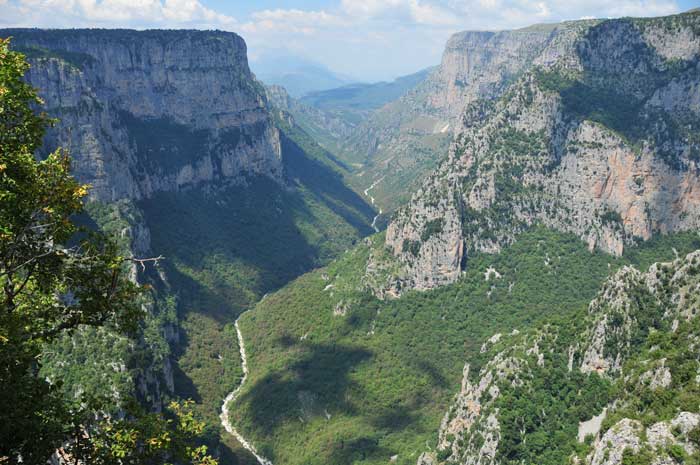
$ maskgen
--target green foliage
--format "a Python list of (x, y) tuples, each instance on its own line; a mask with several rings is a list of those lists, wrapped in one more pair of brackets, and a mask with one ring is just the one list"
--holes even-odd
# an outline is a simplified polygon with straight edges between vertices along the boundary
[[(196, 419), (193, 410), (193, 402), (189, 400), (180, 403), (172, 402), (168, 407), (167, 417), (160, 414), (143, 412), (137, 404), (129, 406), (129, 419), (107, 418), (100, 421), (97, 427), (83, 434), (76, 434), (77, 440), (66, 447), (64, 452), (83, 463), (99, 465), (159, 465), (173, 461), (180, 463), (190, 463), (194, 465), (216, 465), (218, 462), (208, 455), (206, 446), (198, 445), (198, 439), (204, 430), (204, 423)], [(82, 432), (82, 426), (76, 425), (77, 430)]]
[(413, 241), (408, 239), (404, 239), (402, 243), (402, 253), (410, 252), (414, 257), (417, 257), (420, 251), (421, 246), (421, 242), (417, 241)]
[[(0, 286), (3, 291), (0, 301), (0, 396), (4, 403), (0, 419), (0, 457), (9, 462), (45, 463), (55, 449), (66, 443), (81, 448), (75, 455), (100, 447), (98, 435), (110, 433), (100, 418), (109, 411), (117, 411), (113, 401), (106, 400), (107, 390), (124, 388), (131, 381), (118, 366), (92, 372), (87, 367), (58, 369), (66, 357), (86, 363), (112, 362), (109, 353), (123, 351), (138, 327), (142, 313), (137, 298), (143, 290), (128, 278), (128, 259), (120, 254), (120, 247), (99, 233), (78, 227), (73, 219), (82, 213), (87, 186), (80, 185), (70, 175), (70, 159), (59, 149), (40, 162), (32, 154), (40, 145), (44, 130), (49, 121), (42, 115), (34, 115), (31, 106), (41, 104), (34, 90), (21, 80), (28, 67), (23, 55), (9, 50), (9, 41), (0, 39)], [(91, 463), (147, 463), (138, 458), (144, 449), (136, 443), (117, 450), (118, 456), (102, 462), (95, 456)], [(128, 416), (119, 421), (123, 431), (116, 443), (143, 422), (161, 422), (160, 415)], [(168, 450), (186, 446), (182, 437), (165, 422), (160, 427), (162, 438), (168, 437)], [(198, 463), (215, 464), (201, 448), (187, 449), (186, 457)], [(182, 411), (180, 426), (194, 427), (186, 412)], [(45, 353), (46, 346), (52, 346), (56, 351)], [(104, 449), (111, 454), (115, 449), (110, 446)], [(153, 339), (147, 330), (146, 339)]]
[(557, 70), (547, 70), (537, 67), (534, 71), (534, 77), (540, 88), (545, 91), (558, 92), (565, 90), (571, 87), (575, 82), (574, 78)]
[[(285, 176), (285, 186), (264, 177), (249, 178), (237, 185), (221, 184), (205, 189), (193, 189), (176, 193), (159, 193), (137, 204), (151, 233), (152, 249), (167, 257), (163, 264), (171, 287), (177, 295), (181, 342), (176, 352), (177, 364), (175, 380), (177, 394), (196, 400), (195, 410), (207, 423), (212, 446), (220, 450), (218, 420), (222, 400), (239, 382), (242, 375), (236, 335), (232, 323), (238, 315), (268, 292), (278, 288), (307, 270), (324, 264), (358, 242), (360, 238), (372, 231), (369, 225), (374, 212), (361, 197), (346, 186), (340, 165), (301, 130), (279, 121)], [(111, 228), (119, 228), (119, 222), (108, 212), (92, 212)], [(120, 218), (137, 215), (130, 208), (119, 206)], [(224, 432), (224, 441), (231, 437)], [(235, 463), (236, 458), (224, 459)]]
[[(504, 383), (501, 387), (502, 396), (498, 398), (495, 405), (500, 409), (499, 421), (501, 425), (501, 440), (498, 451), (501, 463), (509, 464), (526, 463), (537, 463), (543, 465), (565, 463), (567, 458), (577, 449), (577, 430), (579, 422), (589, 419), (593, 412), (599, 412), (607, 405), (611, 398), (612, 388), (610, 382), (596, 375), (585, 375), (576, 370), (569, 373), (567, 365), (566, 347), (557, 343), (552, 353), (545, 356), (545, 365), (535, 367), (530, 374), (530, 380), (526, 386), (511, 387)], [(576, 334), (562, 335), (558, 341), (570, 341)]]
[(684, 463), (687, 457), (687, 454), (685, 450), (682, 445), (676, 444), (668, 446), (667, 451), (669, 455), (675, 462), (680, 463)]
[(614, 225), (622, 225), (622, 219), (621, 215), (617, 212), (609, 209), (605, 209), (605, 211), (600, 215), (600, 219), (603, 224)]
[(441, 217), (437, 219), (431, 220), (426, 223), (422, 232), (421, 233), (421, 241), (425, 242), (435, 235), (439, 235), (443, 230), (444, 221)]
[[(621, 258), (590, 252), (577, 237), (536, 228), (522, 235), (499, 255), (472, 254), (464, 276), (454, 284), (426, 292), (409, 292), (397, 300), (379, 301), (361, 289), (370, 246), (359, 245), (325, 268), (305, 275), (263, 300), (240, 321), (246, 340), (251, 374), (241, 398), (231, 409), (234, 421), (274, 461), (291, 464), (352, 463), (386, 463), (386, 457), (399, 453), (398, 464), (416, 463), (410, 453), (424, 450), (426, 441), (431, 444), (445, 411), (458, 387), (464, 362), (469, 362), (475, 375), (491, 355), (479, 351), (484, 341), (497, 332), (525, 331), (549, 322), (560, 329), (561, 346), (571, 343), (582, 328), (583, 316), (604, 279), (623, 264), (639, 263), (648, 257), (673, 258), (672, 246), (686, 253), (685, 236), (667, 236)], [(566, 360), (552, 356), (537, 378), (544, 395), (529, 402), (525, 392), (510, 395), (513, 403), (529, 410), (528, 404), (545, 408), (552, 420), (532, 418), (532, 443), (546, 444), (550, 464), (574, 450), (577, 422), (601, 411), (611, 387), (599, 377), (567, 376)], [(503, 277), (485, 281), (484, 271), (493, 266)], [(348, 307), (345, 316), (336, 316), (333, 312), (339, 302)], [(521, 456), (535, 457), (535, 445), (518, 451)], [(356, 454), (350, 444), (364, 444), (364, 454)], [(579, 386), (585, 386), (589, 394), (575, 398)], [(502, 427), (515, 428), (520, 415)], [(553, 425), (561, 435), (543, 434)], [(698, 238), (689, 233), (688, 248)]]
[(448, 459), (452, 454), (452, 450), (450, 448), (446, 448), (444, 449), (438, 450), (437, 457), (438, 461), (442, 462)]
[(654, 454), (647, 449), (643, 449), (636, 453), (633, 449), (629, 448), (625, 448), (623, 452), (622, 458), (621, 465), (652, 465), (654, 458)]
[(16, 51), (25, 55), (27, 59), (44, 59), (55, 58), (63, 61), (78, 69), (81, 69), (92, 64), (95, 60), (93, 56), (83, 53), (71, 52), (64, 50), (51, 50), (37, 46), (28, 46), (24, 47), (15, 47)]

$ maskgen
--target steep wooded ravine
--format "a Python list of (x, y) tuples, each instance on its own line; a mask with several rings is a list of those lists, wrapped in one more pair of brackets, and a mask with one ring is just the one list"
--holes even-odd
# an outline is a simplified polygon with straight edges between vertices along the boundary
[[(26, 53), (33, 67), (27, 77), (45, 101), (48, 114), (60, 120), (45, 138), (47, 150), (61, 144), (72, 153), (77, 180), (93, 185), (87, 209), (95, 225), (118, 237), (128, 255), (165, 257), (155, 272), (140, 278), (155, 285), (142, 348), (110, 336), (78, 333), (50, 350), (44, 369), (54, 379), (67, 379), (66, 395), (93, 391), (117, 398), (136, 393), (157, 408), (172, 396), (190, 397), (197, 401), (197, 414), (209, 423), (208, 437), (222, 464), (249, 463), (247, 454), (232, 454), (230, 447), (241, 450), (227, 433), (222, 436), (218, 414), (222, 400), (237, 384), (242, 372), (233, 321), (266, 292), (276, 289), (303, 272), (323, 264), (371, 232), (372, 207), (346, 185), (341, 167), (291, 120), (281, 119), (267, 102), (263, 88), (248, 70), (245, 42), (233, 33), (198, 31), (46, 30), (0, 30), (0, 36), (13, 35), (13, 47)], [(102, 364), (87, 374), (84, 361), (92, 353)], [(126, 369), (113, 373), (112, 366)]]
[[(246, 338), (249, 373), (246, 385), (231, 407), (232, 422), (272, 463), (299, 464), (382, 464), (397, 456), (393, 463), (414, 465), (422, 453), (435, 446), (440, 423), (459, 387), (465, 362), (470, 363), (473, 376), (489, 361), (490, 346), (480, 349), (495, 334), (528, 333), (546, 324), (570, 325), (572, 332), (579, 328), (570, 321), (579, 321), (608, 275), (628, 263), (645, 269), (652, 261), (673, 259), (675, 249), (680, 255), (700, 248), (700, 238), (695, 234), (664, 237), (629, 249), (622, 258), (587, 250), (586, 244), (573, 236), (540, 229), (521, 234), (518, 241), (498, 254), (476, 254), (465, 274), (455, 283), (425, 292), (410, 291), (396, 299), (378, 300), (373, 294), (365, 266), (370, 255), (382, 252), (381, 235), (352, 250), (328, 266), (305, 275), (267, 297), (239, 321)], [(577, 439), (575, 430), (562, 447)]]
[[(249, 338), (250, 375), (233, 412), (237, 424), (274, 463), (305, 464), (337, 463), (464, 464), (566, 463), (573, 458), (593, 464), (674, 463), (693, 459), (697, 408), (695, 318), (676, 324), (670, 316), (680, 301), (695, 307), (694, 270), (669, 287), (670, 269), (694, 267), (695, 256), (652, 268), (647, 275), (631, 269), (647, 270), (653, 262), (674, 260), (698, 249), (697, 165), (699, 13), (661, 18), (574, 22), (545, 30), (546, 40), (522, 58), (530, 64), (504, 81), (496, 94), (465, 102), (454, 145), (438, 168), (393, 219), (386, 234), (377, 234), (324, 268), (303, 276), (262, 301), (240, 323)], [(605, 371), (628, 360), (645, 365), (647, 358), (625, 358), (641, 346), (653, 353), (657, 338), (666, 342), (660, 359), (638, 373), (652, 390), (622, 385), (631, 380)], [(620, 308), (634, 310), (634, 322), (619, 310), (598, 321), (595, 310), (620, 303), (609, 293), (630, 275), (636, 284)], [(607, 408), (597, 439), (578, 443), (579, 427)], [(681, 393), (676, 401), (657, 389), (665, 383), (668, 391)], [(644, 291), (644, 281), (661, 281)], [(577, 346), (580, 331), (589, 339)], [(679, 351), (669, 355), (671, 339)], [(676, 386), (674, 370), (682, 375)]]
[[(171, 394), (196, 399), (199, 415), (210, 423), (209, 440), (223, 463), (253, 462), (282, 465), (419, 464), (502, 464), (673, 465), (700, 460), (699, 271), (700, 163), (700, 12), (662, 18), (583, 21), (497, 33), (460, 33), (451, 40), (440, 69), (399, 104), (429, 103), (390, 114), (393, 122), (368, 129), (369, 148), (392, 144), (381, 170), (392, 171), (391, 155), (408, 160), (414, 149), (403, 136), (436, 145), (414, 160), (422, 166), (392, 179), (374, 171), (360, 192), (347, 188), (348, 168), (299, 127), (281, 89), (263, 89), (248, 72), (242, 40), (233, 34), (186, 31), (100, 31), (93, 41), (89, 31), (14, 31), (35, 65), (30, 78), (46, 88), (47, 106), (64, 120), (47, 139), (68, 145), (76, 155), (80, 180), (96, 183), (95, 193), (88, 210), (97, 226), (115, 233), (133, 251), (167, 256), (157, 271), (152, 323), (144, 329), (147, 352), (134, 352), (121, 341), (83, 333), (63, 341), (47, 369), (78, 387), (100, 385), (79, 364), (92, 349), (109, 374), (109, 387), (138, 391), (155, 405)], [(407, 205), (397, 211), (385, 233), (370, 234), (378, 219), (369, 203), (380, 202), (379, 191), (429, 172)], [(234, 436), (256, 457), (231, 453)], [(454, 130), (452, 146), (433, 159), (434, 148), (449, 141)], [(105, 64), (111, 46), (116, 59)]]

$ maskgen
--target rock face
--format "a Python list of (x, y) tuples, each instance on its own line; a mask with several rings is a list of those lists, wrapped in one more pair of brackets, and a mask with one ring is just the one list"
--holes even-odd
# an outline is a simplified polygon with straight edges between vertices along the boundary
[[(28, 55), (31, 66), (27, 78), (44, 100), (46, 112), (60, 121), (47, 133), (44, 148), (49, 151), (61, 146), (69, 151), (73, 160), (72, 171), (79, 181), (91, 185), (90, 200), (98, 202), (123, 221), (119, 234), (124, 243), (124, 253), (140, 257), (152, 256), (150, 234), (145, 219), (134, 203), (159, 191), (174, 191), (203, 184), (210, 185), (224, 181), (239, 182), (249, 175), (267, 176), (281, 182), (283, 174), (279, 132), (273, 124), (262, 86), (257, 83), (248, 68), (245, 42), (233, 33), (190, 31), (67, 30), (0, 30), (0, 37), (12, 36), (12, 47)], [(138, 352), (142, 365), (138, 366), (133, 379), (135, 393), (156, 411), (174, 389), (172, 362), (169, 347), (178, 343), (179, 331), (176, 322), (161, 315), (157, 335), (140, 339), (130, 350)], [(146, 281), (160, 288), (167, 288), (167, 278), (160, 268), (147, 277), (134, 265), (129, 276), (135, 281)], [(162, 304), (155, 297), (144, 304), (144, 311), (149, 316), (163, 313)], [(115, 359), (127, 359), (131, 353), (115, 353)]]
[(461, 116), (465, 107), (476, 100), (498, 98), (520, 74), (538, 64), (549, 64), (561, 58), (576, 32), (585, 23), (563, 23), (558, 25), (536, 26), (518, 30), (497, 32), (471, 31), (455, 34), (448, 40), (440, 65), (421, 83), (404, 96), (380, 109), (354, 130), (347, 143), (347, 151), (358, 152), (359, 160), (366, 164), (363, 176), (367, 187), (380, 178), (384, 180), (372, 191), (386, 212), (393, 210), (407, 200), (407, 194), (416, 190), (426, 175), (432, 171), (448, 149), (453, 136), (461, 130)]
[[(607, 281), (596, 299), (590, 303), (589, 312), (592, 318), (591, 326), (586, 334), (580, 370), (585, 373), (596, 372), (601, 374), (616, 375), (620, 373), (624, 360), (628, 358), (632, 349), (633, 341), (644, 328), (640, 321), (645, 318), (662, 319), (666, 320), (671, 328), (677, 327), (679, 321), (687, 321), (696, 316), (698, 311), (694, 302), (699, 288), (697, 275), (700, 264), (700, 251), (696, 251), (671, 264), (656, 264), (651, 266), (647, 273), (642, 273), (631, 267), (625, 267)], [(639, 383), (657, 388), (666, 388), (670, 383), (670, 373), (666, 359), (660, 358), (653, 363), (648, 362), (639, 378)]]
[[(535, 223), (576, 234), (595, 248), (620, 256), (626, 244), (651, 238), (654, 234), (692, 229), (700, 226), (700, 140), (697, 136), (700, 119), (698, 110), (700, 57), (699, 38), (700, 13), (695, 12), (666, 18), (567, 23), (551, 31), (545, 41), (533, 32), (521, 36), (522, 49), (496, 35), (464, 34), (453, 39), (454, 45), (488, 39), (512, 55), (522, 56), (521, 75), (509, 86), (507, 76), (516, 77), (511, 61), (487, 60), (487, 55), (467, 59), (448, 51), (440, 73), (450, 69), (469, 84), (465, 88), (449, 87), (444, 100), (436, 99), (436, 105), (451, 109), (449, 102), (468, 102), (447, 157), (425, 181), (406, 207), (398, 211), (387, 230), (386, 243), (404, 267), (400, 285), (423, 290), (456, 280), (472, 251), (495, 252), (514, 241), (519, 232)], [(494, 78), (493, 66), (500, 70), (502, 78)], [(435, 228), (435, 219), (441, 219), (442, 228)], [(482, 98), (499, 94), (499, 99)], [(483, 66), (490, 71), (479, 74)]]
[(595, 465), (622, 465), (624, 454), (637, 455), (644, 451), (653, 458), (653, 464), (672, 464), (679, 463), (666, 452), (671, 447), (680, 447), (684, 454), (691, 455), (697, 452), (697, 447), (687, 434), (697, 428), (700, 423), (700, 415), (688, 412), (681, 412), (676, 417), (669, 421), (658, 422), (645, 429), (641, 422), (624, 418), (612, 427), (594, 444), (594, 448), (587, 460), (586, 464)]
[[(536, 439), (539, 420), (546, 426), (547, 419), (572, 405), (577, 405), (603, 380), (614, 388), (607, 398), (588, 404), (593, 410), (584, 412), (586, 422), (577, 416), (567, 419), (569, 432), (556, 438), (559, 445), (568, 440), (581, 443), (589, 433), (594, 438), (579, 452), (571, 452), (570, 463), (593, 465), (619, 465), (624, 463), (677, 464), (684, 458), (700, 458), (700, 416), (697, 412), (698, 366), (700, 333), (697, 318), (700, 295), (700, 250), (670, 262), (653, 264), (645, 273), (627, 266), (610, 277), (590, 305), (587, 317), (582, 317), (584, 331), (567, 335), (557, 326), (547, 325), (530, 333), (497, 334), (486, 341), (481, 351), (490, 357), (475, 377), (465, 365), (461, 388), (448, 409), (439, 428), (436, 450), (422, 453), (417, 465), (510, 463), (523, 458), (507, 454), (522, 453), (516, 446)], [(565, 386), (568, 378), (573, 388), (567, 395), (559, 387), (550, 392), (549, 385)], [(551, 402), (559, 393), (568, 399), (555, 407)], [(561, 429), (544, 429), (544, 434), (554, 438)], [(615, 419), (606, 425), (607, 418)]]
[(74, 171), (79, 180), (93, 185), (90, 194), (94, 200), (108, 201), (145, 198), (157, 191), (170, 191), (204, 182), (226, 179), (241, 179), (245, 174), (264, 175), (281, 180), (282, 170), (279, 137), (266, 108), (264, 92), (248, 70), (245, 42), (234, 33), (191, 31), (59, 30), (0, 30), (0, 36), (13, 36), (13, 47), (26, 53), (32, 65), (27, 80), (39, 89), (49, 115), (59, 118), (60, 123), (47, 134), (46, 148), (59, 146), (69, 149), (74, 159)]

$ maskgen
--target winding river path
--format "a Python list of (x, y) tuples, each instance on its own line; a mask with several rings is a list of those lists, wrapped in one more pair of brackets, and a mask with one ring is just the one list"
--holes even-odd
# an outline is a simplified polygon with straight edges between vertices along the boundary
[(222, 425), (226, 431), (235, 437), (239, 443), (255, 457), (260, 465), (273, 465), (271, 461), (259, 454), (254, 446), (242, 436), (230, 422), (229, 413), (229, 404), (236, 400), (247, 380), (248, 374), (247, 359), (244, 340), (239, 325), (239, 319), (247, 312), (243, 312), (235, 322), (235, 327), (237, 335), (241, 360), (242, 364), (243, 376), (238, 387), (228, 394), (224, 400), (222, 405), (220, 417)]
[[(372, 205), (375, 206), (375, 201), (374, 197), (369, 194), (369, 191), (382, 181), (386, 176), (382, 176), (381, 178), (377, 180), (370, 186), (364, 190), (364, 195), (370, 199)], [(377, 220), (383, 212), (380, 206), (377, 216), (376, 214), (371, 224), (371, 225), (375, 232), (380, 232), (376, 225)]]
[[(243, 376), (238, 386), (226, 396), (222, 404), (220, 417), (222, 425), (228, 433), (234, 436), (239, 443), (255, 457), (260, 465), (274, 465), (271, 461), (258, 453), (254, 445), (244, 438), (241, 434), (231, 423), (229, 415), (229, 404), (233, 403), (238, 397), (248, 378), (248, 373), (247, 358), (244, 339), (239, 324), (239, 319), (247, 312), (243, 312), (235, 322), (235, 327), (237, 335), (242, 366)], [(366, 189), (364, 191), (364, 195), (370, 199), (372, 205), (375, 206), (375, 198), (368, 193), (385, 178), (383, 176)], [(378, 214), (374, 217), (371, 225), (376, 232), (380, 232), (375, 223), (383, 212), (380, 207)]]

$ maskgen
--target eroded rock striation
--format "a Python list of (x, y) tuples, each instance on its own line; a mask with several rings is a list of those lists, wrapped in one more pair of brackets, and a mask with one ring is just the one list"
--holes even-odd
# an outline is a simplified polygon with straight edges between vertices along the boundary
[[(529, 47), (506, 49), (520, 57), (527, 50), (520, 75), (505, 73), (506, 63), (454, 57), (448, 60), (454, 69), (473, 70), (462, 78), (469, 83), (458, 99), (454, 85), (446, 101), (469, 101), (447, 156), (416, 192), (407, 206), (398, 211), (387, 230), (386, 243), (405, 270), (397, 278), (401, 288), (428, 289), (457, 280), (471, 252), (495, 252), (516, 240), (518, 233), (535, 223), (578, 235), (593, 248), (620, 255), (626, 244), (649, 239), (654, 235), (700, 227), (700, 140), (697, 136), (700, 125), (698, 74), (700, 67), (700, 14), (693, 12), (664, 18), (572, 22), (553, 29), (543, 41), (527, 34), (521, 42)], [(489, 66), (495, 66), (513, 80), (494, 78)], [(495, 89), (505, 87), (497, 99), (495, 90), (479, 94), (472, 86)], [(461, 40), (471, 43), (482, 36), (464, 33)], [(486, 85), (485, 75), (503, 86)]]
[(71, 151), (74, 161), (73, 170), (79, 180), (93, 185), (90, 194), (93, 200), (108, 201), (149, 197), (156, 191), (171, 191), (205, 182), (241, 178), (245, 175), (262, 175), (281, 180), (282, 167), (279, 137), (267, 109), (263, 90), (248, 69), (245, 41), (235, 34), (215, 31), (44, 30), (0, 30), (0, 36), (13, 36), (13, 47), (26, 53), (32, 65), (28, 77), (29, 82), (39, 89), (49, 115), (59, 119), (57, 126), (47, 134), (46, 148), (61, 146)]

